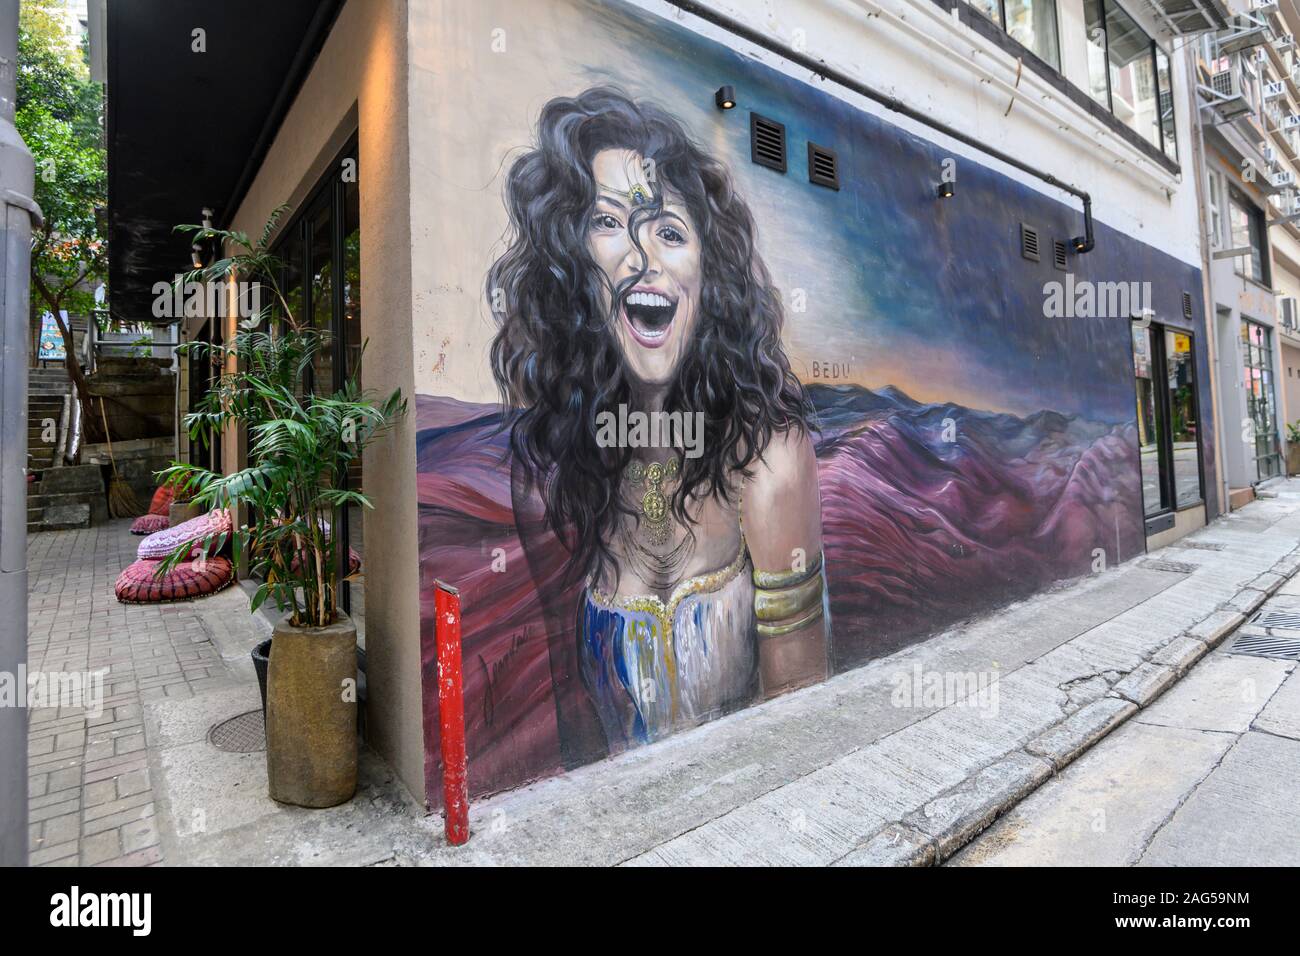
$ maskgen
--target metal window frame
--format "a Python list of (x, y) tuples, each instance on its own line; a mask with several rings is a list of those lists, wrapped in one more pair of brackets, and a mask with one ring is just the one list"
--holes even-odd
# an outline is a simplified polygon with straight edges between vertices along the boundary
[(1265, 214), (1249, 197), (1245, 192), (1225, 180), (1225, 190), (1229, 216), (1227, 224), (1229, 243), (1233, 242), (1232, 233), (1231, 211), (1234, 206), (1240, 207), (1248, 219), (1248, 230), (1252, 251), (1258, 255), (1260, 266), (1260, 274), (1257, 278), (1253, 273), (1239, 273), (1254, 282), (1267, 286), (1271, 285), (1271, 259)]
[[(1269, 373), (1269, 386), (1264, 399), (1270, 410), (1274, 426), (1267, 437), (1271, 451), (1258, 455), (1258, 422), (1252, 406), (1252, 397), (1248, 392), (1246, 399), (1249, 416), (1256, 429), (1256, 440), (1252, 448), (1251, 460), (1255, 463), (1255, 479), (1253, 485), (1284, 474), (1285, 464), (1282, 457), (1279, 424), (1281, 420), (1277, 392), (1276, 367), (1273, 361), (1274, 329), (1267, 324), (1241, 315), (1239, 320), (1242, 327), (1254, 326), (1263, 330), (1265, 347), (1258, 349), (1264, 358), (1264, 364), (1252, 364), (1250, 360), (1251, 346), (1248, 333), (1245, 342), (1246, 350), (1241, 356), (1242, 368)], [(1261, 474), (1260, 462), (1273, 461), (1272, 473), (1266, 476)], [(1238, 343), (1242, 341), (1238, 332)]]
[[(1151, 369), (1157, 425), (1157, 464), (1160, 501), (1158, 510), (1147, 514), (1144, 493), (1141, 500), (1144, 522), (1150, 522), (1205, 504), (1205, 473), (1202, 440), (1204, 433), (1199, 427), (1203, 421), (1200, 406), (1200, 369), (1198, 363), (1197, 336), (1193, 330), (1152, 320), (1145, 329), (1150, 335)], [(1166, 342), (1167, 332), (1187, 336), (1190, 342), (1192, 381), (1191, 397), (1193, 414), (1198, 425), (1196, 448), (1198, 487), (1196, 500), (1180, 506), (1177, 499), (1177, 481), (1172, 429), (1172, 406), (1168, 385), (1168, 356)], [(1141, 476), (1141, 446), (1138, 450), (1138, 469)], [(1136, 390), (1136, 369), (1134, 376)]]
[[(1107, 11), (1109, 6), (1114, 6), (1132, 20), (1135, 26), (1148, 39), (1150, 60), (1155, 93), (1158, 137), (1157, 142), (1152, 144), (1168, 158), (1165, 142), (1164, 125), (1160, 118), (1160, 95), (1162, 90), (1156, 53), (1157, 49), (1164, 54), (1169, 65), (1171, 109), (1175, 102), (1173, 84), (1173, 60), (1169, 51), (1164, 49), (1145, 28), (1142, 21), (1116, 0), (1096, 0), (1101, 11), (1101, 27), (1104, 39), (1105, 59), (1105, 76), (1107, 95), (1106, 107), (1111, 114), (1115, 115), (1110, 69), (1109, 30), (1107, 24)], [(1176, 112), (1172, 118), (1174, 155), (1178, 156)]]
[[(344, 328), (346, 236), (343, 228), (346, 217), (346, 185), (339, 173), (345, 158), (358, 159), (359, 135), (354, 131), (294, 212), (281, 228), (269, 252), (281, 260), (280, 286), (288, 293), (287, 276), (292, 264), (281, 254), (286, 244), (296, 238), (302, 244), (303, 322), (310, 327), (315, 327), (315, 306), (310, 287), (314, 264), (309, 224), (325, 209), (329, 209), (331, 220), (330, 255), (333, 268), (330, 293), (331, 319), (329, 329), (331, 340), (331, 392), (341, 388), (347, 369), (346, 337)], [(351, 531), (347, 507), (342, 507), (334, 516), (333, 527), (338, 536), (335, 557), (340, 586), (336, 604), (346, 613), (352, 614), (351, 582), (345, 580), (348, 572)], [(315, 391), (315, 368), (308, 367), (304, 373), (304, 391)], [(348, 488), (346, 470), (337, 480), (340, 488)]]
[[(1058, 71), (1062, 69), (1061, 32), (1061, 19), (1059, 13), (1059, 0), (1051, 0), (1055, 29), (1055, 63), (1049, 60), (1031, 46), (1026, 45), (1026, 49), (1038, 56), (1051, 66)], [(996, 24), (1001, 29), (1010, 36), (1008, 25), (1006, 6), (1007, 0), (997, 0), (998, 13), (999, 19)], [(969, 0), (967, 1), (977, 13), (983, 14), (982, 10)]]

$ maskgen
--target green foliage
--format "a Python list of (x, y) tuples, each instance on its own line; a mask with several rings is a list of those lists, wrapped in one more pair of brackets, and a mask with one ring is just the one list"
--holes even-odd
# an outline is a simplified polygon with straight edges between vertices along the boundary
[[(278, 263), (267, 252), (275, 223), (285, 212), (279, 208), (255, 245), (242, 233), (186, 225), (177, 229), (220, 241), (228, 253), (211, 265), (181, 277), (180, 282), (219, 282), (238, 277), (257, 278), (272, 291), (272, 302), (242, 323), (232, 343), (220, 345), (197, 342), (180, 347), (196, 362), (209, 362), (221, 372), (210, 392), (184, 420), (189, 436), (206, 444), (233, 426), (243, 426), (249, 435), (250, 461), (246, 468), (225, 476), (191, 464), (176, 463), (158, 475), (204, 508), (242, 508), (250, 521), (236, 528), (231, 538), (236, 564), (246, 555), (251, 571), (264, 580), (251, 601), (254, 611), (269, 598), (282, 610), (292, 609), (291, 622), (299, 626), (324, 626), (335, 620), (338, 568), (334, 536), (328, 530), (340, 509), (350, 505), (373, 507), (367, 495), (338, 485), (364, 448), (407, 411), (399, 389), (379, 401), (359, 388), (359, 369), (332, 395), (304, 393), (303, 376), (317, 355), (331, 346), (328, 332), (300, 326), (275, 281)], [(188, 557), (192, 546), (186, 544), (160, 563), (160, 575)], [(225, 536), (213, 536), (202, 544), (205, 554), (215, 554), (225, 543)]]
[[(64, 280), (101, 280), (106, 272), (106, 251), (96, 211), (107, 202), (106, 160), (100, 125), (103, 99), (101, 87), (90, 80), (81, 52), (69, 48), (61, 36), (53, 0), (25, 0), (21, 8), (18, 61), (16, 126), (33, 155), (36, 167), (35, 197), (45, 217), (47, 226), (34, 238), (33, 270), (51, 278), (52, 291), (60, 291)], [(63, 301), (64, 307), (89, 312), (89, 305)]]
[(1286, 425), (1287, 433), (1287, 439), (1288, 443), (1300, 443), (1300, 420), (1294, 423), (1289, 423)]
[(107, 204), (107, 176), (101, 124), (103, 101), (101, 85), (91, 82), (82, 52), (70, 47), (62, 35), (56, 0), (24, 0), (20, 9), (16, 111), (15, 123), (35, 160), (35, 196), (46, 221), (33, 237), (31, 260), (33, 322), (42, 310), (50, 310), (59, 322), (68, 351), (68, 372), (82, 394), (82, 375), (73, 350), (71, 336), (59, 316), (60, 310), (87, 314), (94, 308), (93, 291), (107, 276), (107, 249), (98, 212)]

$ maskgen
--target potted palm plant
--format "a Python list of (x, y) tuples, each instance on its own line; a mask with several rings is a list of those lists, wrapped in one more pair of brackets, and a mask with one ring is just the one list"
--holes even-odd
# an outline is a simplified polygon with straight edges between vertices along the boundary
[[(266, 690), (267, 767), (270, 796), (278, 801), (306, 807), (332, 806), (350, 799), (356, 787), (356, 627), (338, 605), (342, 545), (330, 531), (338, 510), (348, 506), (373, 507), (367, 495), (346, 486), (347, 467), (407, 409), (399, 389), (381, 400), (361, 390), (356, 368), (340, 389), (330, 394), (304, 387), (304, 375), (322, 349), (329, 348), (329, 333), (301, 325), (278, 283), (279, 265), (268, 244), (286, 207), (275, 211), (256, 243), (243, 233), (202, 226), (177, 227), (196, 234), (196, 241), (214, 241), (229, 254), (178, 279), (182, 282), (227, 283), (236, 279), (259, 281), (268, 303), (240, 322), (236, 335), (227, 344), (189, 343), (183, 348), (221, 370), (208, 394), (184, 419), (189, 437), (208, 444), (230, 427), (243, 427), (249, 437), (249, 460), (244, 468), (223, 475), (193, 464), (175, 463), (159, 475), (204, 510), (229, 508), (233, 521), (229, 537), (236, 567), (244, 561), (259, 584), (250, 601), (253, 612), (269, 600), (283, 613), (273, 632)], [(161, 563), (161, 574), (193, 554), (194, 544), (182, 546)], [(214, 554), (227, 544), (225, 534), (198, 542), (202, 553)]]

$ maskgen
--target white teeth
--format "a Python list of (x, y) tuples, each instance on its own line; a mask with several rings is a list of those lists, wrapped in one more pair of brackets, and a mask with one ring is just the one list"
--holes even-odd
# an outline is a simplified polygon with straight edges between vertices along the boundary
[(671, 307), (671, 302), (664, 296), (658, 293), (642, 292), (633, 292), (627, 296), (627, 303), (631, 305), (660, 307), (665, 308)]

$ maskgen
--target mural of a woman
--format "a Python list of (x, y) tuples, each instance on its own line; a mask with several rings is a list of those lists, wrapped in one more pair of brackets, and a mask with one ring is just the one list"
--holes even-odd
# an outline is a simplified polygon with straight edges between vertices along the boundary
[[(725, 167), (694, 143), (677, 120), (661, 109), (611, 88), (598, 86), (572, 98), (554, 98), (541, 110), (535, 145), (512, 163), (504, 191), (511, 225), (507, 248), (489, 270), (485, 290), (498, 327), (491, 350), (493, 372), (509, 413), (514, 517), (545, 612), (563, 758), (567, 767), (656, 738), (783, 691), (821, 680), (827, 675), (829, 635), (816, 464), (809, 422), (810, 404), (782, 349), (782, 304), (755, 246), (755, 223)], [(598, 415), (619, 411), (689, 415), (702, 424), (702, 445), (691, 450), (600, 440)], [(554, 561), (550, 535), (563, 543), (563, 568)]]

